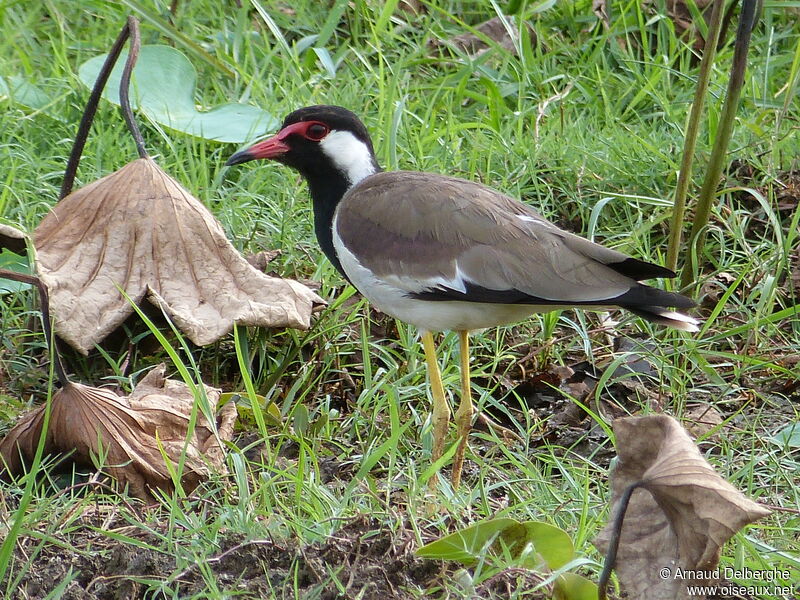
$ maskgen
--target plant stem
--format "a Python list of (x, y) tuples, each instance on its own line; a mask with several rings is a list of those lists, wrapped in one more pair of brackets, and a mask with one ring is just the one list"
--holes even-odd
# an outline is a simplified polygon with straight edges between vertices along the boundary
[(635, 490), (645, 485), (645, 481), (638, 481), (627, 487), (623, 492), (618, 502), (618, 507), (613, 519), (611, 531), (611, 538), (609, 541), (603, 568), (598, 581), (598, 600), (606, 600), (606, 591), (612, 570), (613, 570), (616, 562), (617, 553), (621, 537), (621, 532), (626, 512), (632, 495)]
[(52, 328), (49, 306), (49, 296), (47, 288), (38, 277), (0, 268), (0, 278), (10, 279), (16, 281), (29, 284), (35, 286), (39, 293), (43, 328), (52, 357), (54, 370), (62, 387), (68, 385), (70, 381), (65, 371)]
[(689, 238), (686, 259), (681, 277), (681, 287), (685, 288), (691, 283), (700, 264), (700, 256), (703, 250), (708, 222), (712, 203), (715, 197), (732, 131), (746, 70), (746, 63), (752, 30), (757, 18), (759, 4), (758, 0), (743, 0), (737, 32), (730, 78), (722, 111), (705, 179), (699, 195), (696, 212)]
[(692, 166), (702, 111), (707, 90), (712, 66), (715, 56), (723, 19), (723, 7), (726, 0), (715, 0), (712, 9), (708, 32), (699, 69), (696, 88), (686, 130), (681, 164), (675, 194), (667, 255), (667, 268), (675, 271), (677, 267), (678, 254), (681, 243), (683, 222), (686, 204), (686, 199), (691, 176)]
[(67, 196), (72, 190), (76, 173), (89, 132), (104, 88), (114, 66), (129, 35), (129, 25), (126, 23), (114, 43), (98, 75), (83, 114), (67, 164), (59, 196), (59, 200)]
[(140, 158), (147, 158), (148, 155), (146, 151), (143, 138), (136, 122), (131, 108), (129, 96), (130, 82), (132, 71), (138, 59), (141, 43), (138, 22), (135, 17), (129, 15), (127, 26), (130, 36), (130, 46), (128, 54), (120, 80), (119, 95), (121, 108), (124, 119), (133, 138)]

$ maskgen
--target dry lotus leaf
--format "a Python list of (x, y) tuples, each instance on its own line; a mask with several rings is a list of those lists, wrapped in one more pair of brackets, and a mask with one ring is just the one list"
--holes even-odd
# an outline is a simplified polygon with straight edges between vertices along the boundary
[(25, 234), (17, 228), (4, 224), (0, 223), (0, 249), (8, 249), (17, 254), (24, 254), (26, 249)]
[(56, 331), (65, 341), (84, 354), (121, 324), (134, 310), (120, 289), (138, 304), (145, 298), (163, 309), (184, 333), (198, 346), (212, 343), (230, 331), (234, 323), (257, 326), (308, 328), (314, 303), (324, 303), (315, 293), (296, 281), (267, 276), (253, 268), (228, 241), (220, 224), (204, 205), (148, 158), (142, 158), (76, 191), (61, 200), (37, 227), (34, 236), (38, 274), (49, 290)]
[[(237, 414), (235, 404), (227, 402), (217, 416), (216, 435), (200, 411), (190, 442), (186, 444), (189, 422), (195, 400), (190, 388), (182, 382), (165, 379), (162, 365), (147, 374), (128, 397), (121, 397), (108, 390), (71, 382), (54, 394), (49, 428), (45, 442), (44, 454), (74, 453), (70, 456), (76, 463), (94, 468), (97, 457), (104, 457), (103, 471), (114, 477), (122, 488), (127, 487), (130, 495), (148, 500), (152, 498), (151, 489), (158, 488), (169, 492), (175, 488), (161, 450), (175, 467), (186, 445), (186, 453), (181, 482), (185, 491), (192, 491), (212, 470), (225, 472), (223, 441), (231, 440)], [(42, 406), (23, 417), (0, 443), (0, 454), (9, 472), (16, 475), (22, 472), (23, 464), (32, 460), (41, 434), (46, 406)], [(211, 410), (216, 410), (221, 390), (204, 386)]]
[[(745, 525), (770, 514), (769, 510), (750, 500), (716, 473), (703, 457), (685, 430), (672, 418), (664, 415), (618, 418), (613, 424), (619, 458), (613, 473), (613, 504), (611, 513), (616, 514), (620, 498), (626, 488), (637, 482), (643, 482), (633, 493), (623, 523), (616, 563), (616, 570), (622, 587), (629, 598), (646, 598), (650, 600), (688, 600), (687, 585), (704, 584), (704, 578), (680, 578), (677, 571), (711, 570), (716, 567), (723, 544)], [(611, 535), (612, 524), (607, 524), (594, 543), (602, 550), (606, 551)], [(669, 569), (669, 575), (664, 578), (662, 569)]]
[(705, 439), (702, 441), (718, 442), (720, 437), (719, 432), (722, 427), (725, 419), (713, 405), (699, 403), (687, 406), (682, 418), (683, 424), (690, 436), (696, 440)]
[[(666, 5), (668, 15), (674, 23), (676, 35), (680, 36), (687, 31), (696, 28), (693, 16), (688, 4), (687, 0), (667, 0)], [(703, 16), (707, 23), (710, 13), (705, 13), (706, 7), (711, 4), (711, 0), (692, 0), (698, 10), (705, 14)], [(702, 37), (697, 41), (701, 42), (699, 47), (702, 48)]]
[[(642, 5), (650, 14), (654, 13), (660, 15), (662, 10), (666, 7), (666, 15), (672, 20), (676, 36), (681, 37), (688, 31), (694, 31), (694, 49), (701, 52), (705, 44), (700, 27), (696, 26), (694, 18), (686, 0), (666, 0), (666, 5), (660, 0), (643, 0)], [(607, 31), (611, 28), (609, 13), (609, 5), (617, 16), (619, 16), (619, 8), (614, 7), (609, 0), (592, 0), (592, 12), (601, 22)], [(707, 26), (710, 18), (710, 10), (707, 10), (713, 0), (692, 0)], [(618, 42), (622, 47), (626, 46), (623, 38), (618, 38)], [(653, 24), (655, 19), (648, 21)]]
[[(507, 18), (495, 17), (475, 26), (475, 30), (480, 34), (494, 41), (507, 51), (516, 53), (516, 41), (519, 37), (519, 31), (513, 18)], [(489, 49), (489, 44), (479, 34), (467, 32), (455, 36), (448, 40), (432, 40), (431, 46), (438, 47), (449, 45), (474, 57), (480, 56)], [(537, 45), (537, 36), (532, 27), (526, 22), (526, 27), (532, 46)]]

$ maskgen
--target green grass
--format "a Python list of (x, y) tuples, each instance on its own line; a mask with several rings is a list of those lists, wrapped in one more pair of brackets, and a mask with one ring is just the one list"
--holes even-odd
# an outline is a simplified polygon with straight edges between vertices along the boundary
[[(127, 552), (151, 557), (133, 576), (133, 598), (202, 598), (257, 597), (324, 597), (325, 584), (308, 585), (308, 552), (338, 538), (354, 518), (372, 519), (359, 534), (366, 541), (388, 533), (417, 547), (460, 526), (493, 516), (546, 520), (566, 530), (587, 562), (579, 572), (596, 579), (601, 558), (591, 542), (608, 516), (607, 452), (613, 446), (598, 423), (571, 444), (547, 436), (548, 408), (510, 412), (510, 426), (527, 442), (506, 446), (487, 433), (474, 434), (464, 490), (452, 491), (444, 480), (433, 498), (427, 495), (431, 442), (424, 360), (414, 329), (373, 314), (323, 258), (314, 239), (307, 193), (294, 172), (276, 165), (227, 170), (221, 165), (236, 148), (193, 138), (141, 122), (148, 149), (161, 165), (211, 208), (241, 252), (283, 249), (269, 268), (284, 276), (315, 279), (331, 303), (309, 332), (249, 330), (207, 348), (182, 349), (174, 337), (169, 339), (190, 378), (193, 360), (206, 383), (247, 395), (248, 390), (274, 401), (284, 417), (281, 428), (242, 419), (250, 448), (229, 453), (229, 476), (212, 478), (187, 498), (166, 497), (148, 508), (97, 487), (68, 487), (44, 466), (36, 477), (0, 486), (0, 539), (14, 526), (15, 560), (0, 554), (0, 596), (17, 598), (15, 585), (55, 553), (68, 550), (76, 555), (60, 589), (47, 589), (40, 597), (69, 598), (97, 560)], [(523, 45), (519, 57), (497, 48), (478, 58), (433, 53), (429, 40), (449, 37), (494, 15), (491, 2), (436, 2), (419, 16), (391, 10), (391, 1), (215, 3), (207, 0), (180, 3), (170, 26), (165, 1), (82, 2), (79, 12), (66, 3), (6, 1), (0, 9), (0, 76), (22, 76), (53, 98), (45, 113), (3, 100), (0, 116), (0, 218), (31, 232), (55, 201), (87, 91), (76, 77), (79, 64), (107, 50), (130, 11), (142, 19), (142, 43), (174, 43), (198, 68), (197, 104), (207, 106), (238, 100), (257, 104), (280, 118), (301, 105), (337, 103), (358, 111), (372, 133), (384, 167), (443, 172), (485, 182), (529, 203), (561, 225), (643, 259), (663, 262), (684, 126), (697, 75), (690, 45), (676, 36), (670, 20), (643, 12), (637, 2), (615, 3), (611, 31), (605, 32), (591, 14), (591, 2), (561, 2), (531, 19), (540, 43)], [(799, 377), (800, 321), (795, 315), (800, 211), (796, 177), (800, 112), (796, 95), (800, 38), (795, 15), (771, 5), (753, 36), (748, 74), (728, 158), (744, 168), (730, 168), (711, 216), (702, 272), (692, 293), (709, 298), (700, 335), (675, 335), (631, 318), (619, 327), (623, 333), (654, 338), (648, 358), (661, 380), (648, 385), (660, 396), (663, 412), (681, 417), (687, 403), (709, 400), (725, 418), (725, 426), (703, 448), (720, 473), (756, 500), (784, 509), (739, 534), (723, 553), (722, 564), (790, 568), (798, 580), (798, 450), (775, 445), (768, 436), (798, 416), (788, 384)], [(496, 405), (516, 384), (556, 366), (611, 358), (612, 348), (596, 314), (565, 312), (473, 335), (474, 393), (481, 407)], [(2, 320), (0, 431), (6, 431), (18, 406), (2, 398), (37, 404), (47, 398), (48, 379), (41, 334), (28, 332), (33, 305), (25, 294), (0, 297)], [(77, 185), (87, 183), (136, 158), (117, 108), (102, 103), (79, 169)], [(251, 554), (268, 563), (264, 541), (286, 548), (285, 580), (257, 593), (219, 575), (217, 557), (249, 540)], [(162, 350), (129, 352), (127, 345), (73, 367), (85, 383), (115, 382), (128, 391), (146, 368), (170, 357)], [(699, 188), (715, 131), (733, 50), (725, 43), (713, 71), (689, 197)], [(445, 335), (440, 350), (445, 387), (458, 389), (457, 339)], [(401, 597), (461, 597), (453, 577), (441, 577), (433, 590), (406, 589)], [(347, 574), (330, 571), (316, 574), (331, 588), (357, 597)], [(486, 565), (472, 574), (478, 587), (502, 567)], [(596, 392), (603, 401), (618, 393), (613, 378)], [(324, 45), (336, 72), (314, 51), (313, 45)], [(653, 411), (643, 398), (625, 410)], [(104, 580), (96, 580), (89, 591), (101, 598)]]

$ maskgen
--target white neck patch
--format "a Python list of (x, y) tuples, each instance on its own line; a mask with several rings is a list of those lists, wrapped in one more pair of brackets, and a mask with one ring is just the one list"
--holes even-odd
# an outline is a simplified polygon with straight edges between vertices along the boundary
[(344, 174), (352, 187), (365, 178), (377, 172), (371, 152), (366, 144), (347, 131), (332, 130), (320, 143), (322, 150), (332, 161), (338, 170)]

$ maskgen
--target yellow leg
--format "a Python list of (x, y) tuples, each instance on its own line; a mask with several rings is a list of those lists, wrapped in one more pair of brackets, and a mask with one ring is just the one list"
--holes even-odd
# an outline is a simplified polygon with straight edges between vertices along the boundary
[(452, 472), (452, 484), (454, 489), (459, 487), (465, 453), (468, 443), (468, 437), (471, 429), (474, 410), (471, 395), (469, 360), (469, 332), (465, 330), (458, 331), (460, 344), (461, 398), (460, 404), (455, 414), (455, 419), (459, 441), (453, 463)]
[[(435, 463), (443, 455), (444, 442), (449, 425), (450, 411), (445, 394), (437, 361), (433, 337), (430, 332), (423, 332), (422, 339), (433, 402), (432, 414), (433, 434), (433, 443), (432, 458)], [(431, 485), (435, 485), (437, 480), (435, 476), (430, 479)]]

